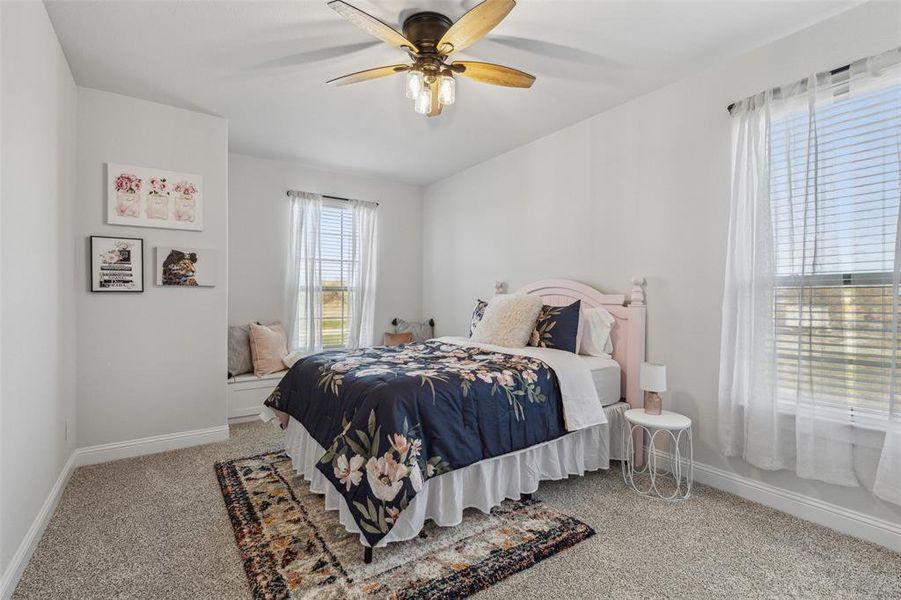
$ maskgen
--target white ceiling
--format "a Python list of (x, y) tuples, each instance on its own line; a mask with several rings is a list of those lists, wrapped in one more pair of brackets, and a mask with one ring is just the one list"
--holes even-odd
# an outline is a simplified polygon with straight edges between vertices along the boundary
[[(364, 172), (422, 185), (432, 182), (723, 60), (809, 25), (857, 3), (845, 1), (625, 2), (544, 0), (523, 0), (493, 32), (458, 57), (510, 65), (538, 76), (531, 90), (500, 88), (460, 78), (456, 103), (432, 120), (416, 114), (404, 96), (402, 75), (338, 88), (325, 86), (326, 79), (367, 68), (402, 62), (405, 55), (371, 38), (330, 10), (324, 0), (286, 2), (47, 2), (48, 10), (78, 84), (227, 117), (230, 121), (230, 150), (259, 156), (295, 159), (306, 164), (354, 172)], [(356, 6), (395, 26), (417, 8), (441, 12), (456, 20), (477, 0), (351, 0)]]

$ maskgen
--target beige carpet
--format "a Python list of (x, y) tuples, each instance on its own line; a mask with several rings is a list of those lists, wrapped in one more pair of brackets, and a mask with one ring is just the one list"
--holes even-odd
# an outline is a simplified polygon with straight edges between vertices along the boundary
[[(590, 524), (598, 535), (476, 595), (478, 599), (543, 598), (901, 598), (901, 556), (784, 514), (701, 486), (694, 500), (675, 506), (638, 497), (624, 487), (616, 470), (558, 482), (544, 482), (536, 495), (549, 505)], [(215, 462), (280, 448), (280, 435), (267, 425), (253, 424), (234, 427), (228, 442), (78, 469), (71, 479), (58, 508), (15, 593), (16, 599), (249, 599), (249, 589), (213, 468)]]

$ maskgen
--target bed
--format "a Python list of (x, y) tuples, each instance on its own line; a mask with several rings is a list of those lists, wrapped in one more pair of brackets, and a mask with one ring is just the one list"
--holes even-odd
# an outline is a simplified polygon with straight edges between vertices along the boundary
[[(472, 343), (466, 338), (439, 338), (420, 344), (319, 353), (296, 363), (267, 400), (264, 412), (279, 418), (285, 431), (286, 452), (313, 492), (324, 496), (327, 509), (337, 511), (345, 530), (359, 535), (366, 562), (372, 561), (372, 549), (415, 537), (429, 518), (444, 527), (460, 524), (465, 508), (474, 507), (486, 512), (504, 501), (534, 494), (542, 480), (554, 480), (609, 467), (610, 460), (622, 460), (622, 414), (629, 408), (643, 405), (637, 377), (644, 354), (645, 304), (639, 288), (627, 303), (624, 295), (606, 295), (584, 284), (566, 280), (549, 280), (527, 285), (517, 292), (538, 295), (546, 305), (563, 306), (580, 299), (584, 309), (602, 306), (617, 320), (611, 334), (614, 350), (610, 358), (582, 356), (543, 348), (503, 348)], [(590, 385), (596, 405), (581, 399)]]

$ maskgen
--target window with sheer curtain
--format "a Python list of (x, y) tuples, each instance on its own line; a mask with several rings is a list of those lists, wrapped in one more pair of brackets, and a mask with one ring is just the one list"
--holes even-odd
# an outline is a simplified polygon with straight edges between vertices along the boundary
[(285, 306), (291, 351), (310, 353), (337, 348), (354, 348), (372, 345), (376, 286), (377, 204), (358, 200), (341, 200), (312, 193), (291, 191), (289, 259), (287, 265)]
[(733, 108), (733, 157), (731, 205), (721, 333), (719, 408), (719, 436), (723, 451), (766, 469), (794, 469), (799, 476), (845, 486), (863, 486), (885, 500), (901, 504), (901, 407), (899, 403), (899, 284), (901, 277), (901, 240), (898, 233), (901, 198), (901, 47), (830, 72), (814, 74), (795, 83), (763, 92), (736, 103)]
[(770, 189), (776, 276), (774, 290), (776, 347), (778, 359), (778, 390), (783, 407), (790, 407), (798, 392), (815, 396), (824, 404), (853, 415), (862, 423), (889, 410), (888, 400), (893, 395), (892, 369), (896, 359), (894, 322), (897, 310), (893, 281), (899, 202), (899, 108), (901, 104), (901, 82), (851, 96), (847, 76), (835, 76), (828, 92), (832, 99), (819, 109), (813, 121), (806, 110), (780, 118), (771, 124)]

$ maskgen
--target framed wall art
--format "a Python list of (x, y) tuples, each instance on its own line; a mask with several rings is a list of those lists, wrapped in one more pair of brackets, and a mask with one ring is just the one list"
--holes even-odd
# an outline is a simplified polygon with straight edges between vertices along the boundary
[(211, 287), (216, 285), (217, 267), (217, 252), (213, 250), (178, 247), (156, 247), (156, 284), (162, 286), (189, 287)]
[(143, 239), (99, 236), (90, 236), (91, 269), (91, 292), (143, 292), (144, 285), (143, 260)]
[(203, 227), (203, 181), (200, 175), (112, 163), (107, 163), (107, 224), (200, 231)]

